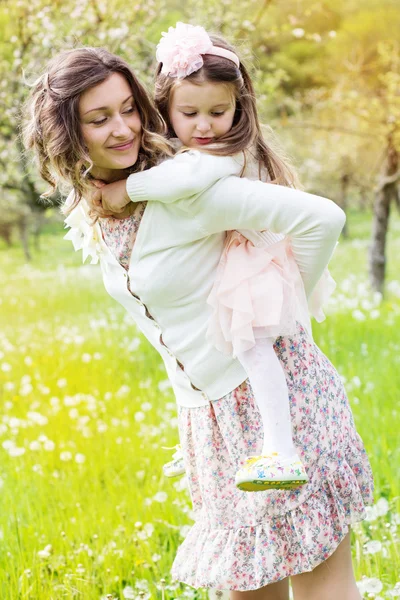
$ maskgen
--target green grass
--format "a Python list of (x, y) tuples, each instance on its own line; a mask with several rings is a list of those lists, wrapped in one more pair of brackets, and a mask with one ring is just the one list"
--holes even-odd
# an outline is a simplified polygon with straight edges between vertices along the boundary
[[(159, 447), (178, 443), (175, 403), (158, 356), (141, 337), (127, 314), (104, 292), (98, 267), (81, 265), (81, 258), (56, 228), (43, 238), (43, 249), (27, 266), (19, 246), (10, 250), (0, 247), (0, 392), (3, 410), (0, 422), (0, 596), (2, 600), (37, 600), (121, 598), (142, 597), (161, 598), (159, 580), (166, 579), (165, 598), (189, 597), (207, 598), (206, 592), (171, 583), (169, 571), (176, 550), (191, 522), (189, 496), (179, 481), (164, 479), (160, 467), (171, 455)], [(369, 520), (353, 529), (353, 546), (357, 578), (376, 578), (366, 590), (383, 585), (383, 590), (369, 597), (390, 598), (400, 570), (398, 545), (399, 511), (399, 468), (400, 302), (393, 287), (381, 305), (372, 297), (366, 285), (366, 256), (371, 217), (355, 213), (349, 215), (350, 239), (339, 243), (331, 268), (339, 287), (330, 308), (330, 316), (323, 324), (314, 324), (315, 340), (345, 379), (357, 426), (364, 440), (375, 474), (377, 507), (369, 512)], [(400, 219), (395, 216), (390, 231), (388, 281), (395, 281), (400, 265)], [(129, 586), (135, 590), (130, 595), (125, 589)]]

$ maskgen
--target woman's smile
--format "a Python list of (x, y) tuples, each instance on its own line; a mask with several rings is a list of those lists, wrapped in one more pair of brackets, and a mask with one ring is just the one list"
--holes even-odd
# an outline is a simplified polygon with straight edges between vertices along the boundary
[(131, 148), (132, 148), (134, 142), (134, 138), (130, 140), (129, 140), (126, 142), (121, 143), (108, 147), (111, 149), (119, 151), (125, 151), (130, 149)]

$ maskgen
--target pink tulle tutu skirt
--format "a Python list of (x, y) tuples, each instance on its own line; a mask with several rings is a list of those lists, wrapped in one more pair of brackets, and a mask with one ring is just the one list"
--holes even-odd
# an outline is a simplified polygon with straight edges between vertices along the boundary
[(309, 300), (307, 300), (301, 276), (290, 246), (290, 241), (286, 238), (271, 244), (260, 247), (256, 246), (237, 231), (230, 231), (228, 235), (217, 271), (215, 283), (207, 301), (213, 309), (207, 333), (214, 346), (222, 352), (235, 356), (253, 347), (257, 338), (272, 338), (294, 335), (297, 329), (296, 323), (299, 322), (311, 336), (310, 310), (319, 322), (325, 318), (322, 309), (322, 304), (336, 286), (327, 269)]

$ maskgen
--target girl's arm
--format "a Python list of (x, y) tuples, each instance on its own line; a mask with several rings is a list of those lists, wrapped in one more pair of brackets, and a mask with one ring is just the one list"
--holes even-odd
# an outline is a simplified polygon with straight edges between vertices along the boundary
[(87, 200), (94, 214), (100, 217), (106, 217), (112, 215), (121, 215), (130, 202), (157, 201), (164, 203), (170, 203), (189, 198), (202, 192), (220, 179), (230, 175), (240, 175), (243, 169), (244, 159), (240, 154), (233, 157), (217, 157), (198, 151), (190, 150), (163, 162), (156, 166), (144, 171), (130, 175), (127, 180), (122, 180), (107, 184), (103, 182), (94, 182), (95, 188)]
[(209, 234), (231, 230), (246, 229), (257, 231), (266, 229), (289, 236), (294, 256), (302, 276), (307, 296), (311, 293), (329, 262), (345, 221), (345, 213), (331, 200), (288, 187), (233, 177), (228, 177), (215, 184), (199, 196), (184, 204), (185, 208), (194, 213), (203, 231)]
[(146, 201), (156, 201), (168, 203), (187, 198), (200, 193), (222, 178), (232, 175), (240, 175), (243, 168), (244, 162), (242, 155), (230, 157), (215, 156), (194, 150), (189, 150), (163, 162), (156, 166), (144, 171), (130, 175), (126, 183), (126, 190), (129, 197), (133, 202)]

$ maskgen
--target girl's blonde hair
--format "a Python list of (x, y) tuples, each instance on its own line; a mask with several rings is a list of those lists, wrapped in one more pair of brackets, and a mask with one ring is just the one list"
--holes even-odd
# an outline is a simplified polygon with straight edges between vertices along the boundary
[(46, 73), (35, 82), (26, 106), (27, 119), (23, 131), (25, 147), (34, 151), (39, 164), (40, 175), (52, 188), (46, 195), (51, 195), (63, 182), (73, 186), (75, 193), (74, 202), (63, 210), (68, 214), (79, 202), (90, 184), (88, 175), (93, 165), (83, 139), (79, 115), (79, 102), (81, 94), (90, 88), (102, 83), (113, 73), (119, 73), (125, 78), (131, 89), (140, 116), (142, 127), (141, 146), (136, 164), (132, 167), (136, 171), (141, 171), (158, 163), (160, 159), (174, 154), (165, 136), (166, 126), (149, 95), (124, 60), (102, 48), (86, 47), (65, 51), (56, 56), (49, 64)]
[[(259, 162), (260, 174), (263, 167), (267, 170), (270, 181), (277, 184), (294, 187), (298, 187), (298, 181), (296, 173), (289, 160), (279, 148), (270, 131), (271, 141), (266, 142), (263, 137), (257, 113), (255, 92), (248, 72), (242, 61), (239, 68), (229, 59), (205, 53), (203, 57), (204, 64), (199, 70), (184, 78), (197, 86), (205, 82), (230, 84), (233, 88), (236, 101), (236, 108), (232, 128), (215, 143), (207, 147), (207, 152), (216, 155), (225, 156), (248, 150)], [(169, 117), (170, 104), (175, 87), (180, 84), (178, 79), (161, 74), (162, 62), (156, 70), (155, 99), (156, 105), (167, 124), (169, 137), (175, 136)], [(213, 45), (229, 50), (237, 54), (236, 49), (220, 36), (210, 35)]]

